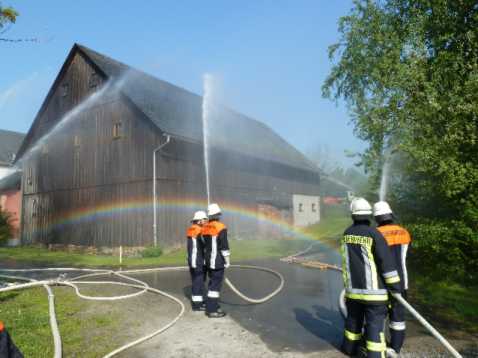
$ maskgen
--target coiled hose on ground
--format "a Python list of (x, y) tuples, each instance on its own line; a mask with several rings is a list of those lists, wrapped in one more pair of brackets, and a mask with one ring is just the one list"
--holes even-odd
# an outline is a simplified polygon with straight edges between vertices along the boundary
[[(44, 287), (48, 293), (49, 302), (50, 322), (55, 348), (54, 358), (62, 358), (61, 339), (56, 319), (53, 294), (50, 285), (63, 285), (73, 288), (79, 297), (90, 300), (106, 300), (110, 301), (131, 298), (147, 292), (152, 292), (170, 299), (178, 304), (181, 308), (178, 315), (166, 325), (151, 333), (136, 340), (126, 344), (107, 354), (104, 358), (109, 358), (158, 335), (174, 325), (182, 316), (185, 311), (185, 306), (179, 299), (163, 291), (151, 287), (146, 283), (125, 274), (133, 274), (163, 271), (188, 270), (188, 266), (178, 266), (147, 269), (128, 270), (119, 272), (110, 270), (66, 268), (22, 269), (0, 269), (1, 272), (31, 272), (46, 271), (69, 272), (89, 272), (66, 281), (60, 277), (56, 279), (39, 281), (24, 277), (0, 274), (3, 278), (29, 281), (25, 284), (13, 285), (0, 289), (0, 293), (10, 291), (40, 286)], [(108, 284), (126, 286), (141, 290), (127, 295), (107, 297), (89, 296), (81, 294), (79, 287), (82, 284)], [(241, 292), (226, 278), (225, 282), (234, 293), (247, 302), (255, 304), (263, 303), (271, 299), (282, 290), (285, 280), (279, 272), (267, 268), (247, 265), (231, 265), (231, 267), (242, 269), (253, 269), (271, 273), (280, 279), (280, 284), (271, 294), (259, 299), (250, 298)], [(393, 295), (434, 337), (438, 339), (455, 358), (463, 358), (440, 333), (432, 326), (399, 294)], [(309, 251), (315, 245), (313, 244), (304, 251), (281, 259), (281, 261), (292, 263), (299, 263), (307, 267), (332, 270), (342, 272), (338, 266), (298, 258)], [(136, 284), (113, 281), (79, 281), (86, 278), (101, 276), (104, 275), (113, 275)], [(348, 316), (345, 302), (345, 290), (342, 290), (339, 297), (339, 308), (343, 317)]]
[[(57, 279), (41, 280), (36, 280), (21, 276), (0, 274), (2, 278), (24, 281), (29, 282), (24, 284), (14, 284), (0, 289), (0, 293), (34, 287), (42, 286), (47, 290), (49, 303), (50, 324), (54, 342), (54, 358), (62, 358), (62, 349), (61, 338), (56, 319), (54, 297), (53, 293), (50, 286), (56, 286), (60, 285), (70, 287), (74, 289), (77, 296), (86, 300), (109, 301), (113, 301), (126, 299), (138, 296), (147, 292), (151, 292), (165, 297), (177, 303), (180, 307), (180, 311), (176, 317), (167, 324), (151, 333), (124, 345), (105, 355), (104, 358), (110, 358), (130, 348), (146, 341), (162, 333), (175, 324), (183, 315), (185, 311), (185, 307), (181, 300), (163, 291), (151, 287), (146, 283), (140, 280), (127, 276), (127, 274), (147, 273), (163, 271), (185, 270), (190, 269), (186, 266), (179, 266), (175, 267), (167, 267), (121, 271), (94, 269), (66, 268), (17, 269), (0, 269), (0, 272), (88, 272), (68, 280), (61, 275)], [(130, 287), (140, 290), (131, 294), (104, 297), (100, 296), (90, 296), (82, 294), (78, 285), (97, 285), (100, 284), (107, 284)], [(226, 278), (225, 281), (232, 291), (245, 301), (255, 304), (266, 302), (278, 294), (282, 289), (284, 285), (284, 277), (278, 272), (268, 268), (246, 265), (230, 265), (234, 268), (258, 270), (270, 273), (279, 278), (280, 284), (271, 294), (259, 299), (250, 298), (241, 292)], [(111, 275), (132, 282), (128, 283), (115, 281), (84, 281), (84, 279), (106, 275)]]

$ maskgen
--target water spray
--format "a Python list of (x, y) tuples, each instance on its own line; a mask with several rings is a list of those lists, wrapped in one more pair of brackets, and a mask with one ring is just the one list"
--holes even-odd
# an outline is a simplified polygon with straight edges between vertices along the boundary
[(32, 147), (22, 154), (22, 155), (13, 166), (12, 171), (13, 172), (21, 171), (24, 162), (43, 147), (48, 140), (54, 135), (65, 128), (75, 118), (84, 111), (90, 108), (110, 90), (119, 91), (123, 86), (127, 77), (127, 74), (116, 80), (112, 79), (107, 81), (101, 88), (101, 89), (92, 93), (62, 116), (58, 122), (46, 133), (41, 136)]
[(387, 193), (388, 185), (389, 175), (391, 164), (391, 155), (386, 155), (385, 157), (384, 164), (382, 169), (382, 173), (380, 186), (379, 193), (379, 200), (381, 201), (385, 201)]
[(19, 158), (17, 164), (14, 166), (18, 166), (36, 152), (41, 149), (46, 142), (54, 135), (58, 132), (62, 130), (71, 123), (71, 121), (84, 111), (88, 110), (98, 102), (104, 95), (108, 94), (110, 95), (118, 93), (124, 86), (130, 76), (129, 72), (118, 78), (109, 79), (100, 89), (92, 93), (63, 115), (60, 119), (49, 131), (39, 138), (33, 146)]
[(209, 142), (210, 138), (209, 127), (209, 121), (211, 117), (213, 105), (213, 78), (211, 74), (206, 73), (203, 77), (203, 88), (202, 117), (203, 139), (204, 162), (205, 170), (206, 181), (207, 203), (209, 206), (210, 202), (210, 188), (209, 165)]

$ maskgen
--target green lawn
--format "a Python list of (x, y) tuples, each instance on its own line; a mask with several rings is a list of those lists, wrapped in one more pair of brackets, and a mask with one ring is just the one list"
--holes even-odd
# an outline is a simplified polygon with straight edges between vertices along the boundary
[(417, 309), (421, 313), (433, 323), (438, 323), (441, 327), (451, 331), (458, 330), (478, 335), (478, 286), (466, 286), (451, 282), (444, 281), (425, 273), (415, 270), (411, 267), (410, 274), (411, 278), (409, 294), (409, 300)]
[(352, 222), (347, 210), (344, 206), (340, 206), (329, 206), (325, 207), (321, 222), (306, 229), (306, 232), (312, 235), (315, 239), (326, 242), (330, 245), (338, 247), (340, 238), (345, 229), (350, 226)]
[[(118, 338), (114, 343), (113, 336), (121, 337), (120, 322), (111, 313), (94, 311), (88, 308), (96, 303), (79, 299), (72, 289), (62, 287), (54, 288), (57, 318), (62, 338), (64, 355), (68, 357), (95, 357), (102, 356), (118, 346)], [(31, 289), (0, 294), (0, 317), (6, 326), (15, 343), (26, 357), (50, 358), (53, 354), (54, 348), (50, 327), (47, 294), (44, 288), (33, 288)]]
[[(14, 248), (0, 247), (0, 261), (8, 265), (9, 261), (20, 264), (23, 266), (30, 265), (53, 265), (59, 267), (89, 267), (120, 268), (118, 256), (71, 253), (64, 251), (51, 251), (45, 248), (27, 246)], [(175, 265), (184, 263), (184, 251), (178, 250), (158, 257), (149, 258), (135, 257), (127, 257), (123, 259), (123, 267), (135, 267), (165, 265)]]
[[(37, 247), (25, 246), (13, 248), (0, 247), (0, 261), (8, 266), (8, 262), (19, 264), (23, 266), (34, 266), (53, 265), (59, 267), (76, 267), (119, 268), (119, 258), (114, 256), (71, 253), (63, 251), (51, 251), (47, 249)], [(286, 256), (301, 250), (310, 243), (306, 240), (299, 240), (286, 239), (282, 240), (230, 240), (231, 251), (233, 256), (233, 261), (238, 261), (251, 260), (259, 258), (278, 257)], [(186, 251), (182, 249), (160, 255), (160, 257), (147, 258), (137, 257), (128, 257), (124, 258), (122, 267), (125, 268), (177, 265), (185, 265), (186, 261)]]

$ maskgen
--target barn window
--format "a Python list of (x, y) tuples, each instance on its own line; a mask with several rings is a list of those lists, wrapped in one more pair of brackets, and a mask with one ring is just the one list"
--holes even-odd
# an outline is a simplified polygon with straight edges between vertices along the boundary
[(303, 204), (301, 203), (299, 203), (298, 211), (301, 212), (303, 212)]
[(89, 88), (97, 88), (98, 84), (99, 84), (99, 77), (97, 73), (92, 73), (89, 78)]
[(68, 93), (69, 88), (69, 84), (67, 83), (63, 83), (61, 86), (60, 93), (61, 97), (66, 97)]
[(317, 204), (313, 203), (312, 204), (311, 208), (312, 212), (317, 212), (316, 205)]
[(80, 138), (78, 135), (75, 135), (74, 138), (74, 147), (79, 147), (81, 143)]
[(117, 139), (121, 138), (122, 134), (122, 123), (120, 122), (115, 122), (113, 125), (113, 139)]

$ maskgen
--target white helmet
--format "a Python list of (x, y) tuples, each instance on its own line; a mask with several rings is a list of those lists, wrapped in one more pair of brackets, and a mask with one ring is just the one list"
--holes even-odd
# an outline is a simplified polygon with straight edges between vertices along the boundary
[(351, 203), (350, 208), (352, 215), (371, 215), (372, 213), (372, 208), (370, 204), (366, 199), (362, 198), (358, 197), (360, 198), (355, 198)]
[(209, 205), (207, 211), (207, 215), (210, 216), (214, 215), (221, 214), (221, 210), (218, 204), (214, 203), (213, 203)]
[(384, 201), (380, 201), (376, 203), (375, 203), (373, 207), (373, 214), (375, 217), (385, 215), (392, 215), (392, 211), (388, 203)]
[(196, 221), (209, 219), (204, 211), (196, 211), (194, 214), (193, 219), (191, 220)]

